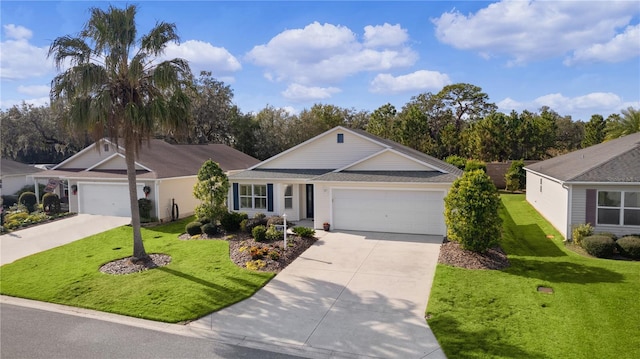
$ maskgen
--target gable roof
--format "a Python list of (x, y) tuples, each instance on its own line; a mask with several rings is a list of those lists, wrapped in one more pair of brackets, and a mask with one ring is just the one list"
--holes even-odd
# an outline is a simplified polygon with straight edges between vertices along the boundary
[(640, 132), (592, 146), (530, 165), (524, 169), (566, 182), (591, 182), (614, 183), (627, 183), (640, 182)]
[[(152, 139), (147, 144), (146, 140), (141, 146), (136, 161), (136, 165), (139, 178), (166, 178), (190, 176), (196, 175), (204, 162), (209, 159), (216, 161), (224, 171), (233, 171), (245, 169), (257, 164), (259, 160), (223, 144), (185, 145), (171, 144), (159, 139)], [(119, 151), (109, 157), (84, 168), (66, 168), (65, 163), (71, 163), (75, 157), (92, 150), (97, 151), (95, 143), (60, 164), (45, 174), (61, 176), (65, 173), (69, 176), (72, 172), (74, 177), (85, 177), (118, 178), (126, 174), (126, 168), (122, 160), (124, 151), (121, 145)], [(115, 145), (107, 139), (102, 139), (102, 141)]]
[[(289, 179), (323, 181), (350, 181), (373, 182), (437, 182), (441, 183), (452, 182), (457, 178), (462, 175), (462, 171), (456, 167), (433, 157), (390, 140), (384, 139), (361, 130), (337, 126), (300, 144), (278, 154), (240, 173), (229, 176), (236, 179)], [(272, 168), (264, 165), (270, 165), (282, 158), (306, 146), (312, 146), (313, 142), (320, 141), (336, 132), (348, 132), (368, 143), (373, 144), (377, 151), (342, 165), (337, 168)], [(392, 170), (388, 168), (373, 168), (369, 165), (367, 171), (360, 168), (363, 163), (377, 157), (390, 154), (413, 164), (410, 169)]]
[(0, 161), (0, 175), (2, 176), (23, 175), (35, 173), (43, 171), (42, 169), (26, 164), (18, 162), (8, 159), (2, 158)]

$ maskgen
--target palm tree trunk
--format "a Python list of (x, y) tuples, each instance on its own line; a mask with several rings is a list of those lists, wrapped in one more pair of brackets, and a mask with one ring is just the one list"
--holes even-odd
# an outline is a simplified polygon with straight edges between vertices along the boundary
[(135, 164), (135, 143), (130, 139), (125, 139), (125, 160), (126, 164), (131, 212), (131, 223), (133, 230), (133, 254), (132, 261), (137, 261), (146, 260), (150, 257), (146, 253), (142, 239), (137, 193), (136, 173)]

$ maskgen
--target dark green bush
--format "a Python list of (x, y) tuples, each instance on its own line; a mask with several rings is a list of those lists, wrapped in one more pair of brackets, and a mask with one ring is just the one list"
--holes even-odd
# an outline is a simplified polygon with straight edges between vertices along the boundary
[(635, 259), (640, 259), (640, 236), (626, 236), (617, 240), (616, 244), (620, 253), (621, 254), (627, 257)]
[(292, 228), (292, 230), (297, 236), (308, 238), (315, 236), (315, 230), (311, 228), (299, 226)]
[(470, 159), (471, 160), (467, 160), (465, 166), (464, 171), (468, 172), (480, 169), (481, 170), (486, 173), (487, 171), (486, 163), (482, 161), (478, 160)]
[(37, 202), (37, 198), (34, 192), (25, 192), (20, 195), (20, 196), (18, 200), (18, 203), (24, 205), (27, 209), (30, 212), (34, 212)]
[(258, 225), (253, 228), (251, 233), (256, 242), (262, 242), (266, 240), (266, 227), (263, 225)]
[(235, 232), (239, 230), (241, 223), (244, 219), (248, 219), (248, 215), (246, 213), (236, 212), (227, 212), (223, 214), (221, 220), (220, 218), (220, 223), (223, 229), (228, 232)]
[(214, 236), (214, 235), (218, 234), (218, 227), (215, 225), (211, 223), (206, 223), (201, 226), (201, 231), (206, 234), (210, 236)]
[(153, 207), (152, 205), (152, 201), (146, 198), (142, 198), (138, 199), (138, 204), (140, 216), (143, 219), (150, 219), (151, 217), (151, 212)]
[(241, 230), (246, 232), (248, 233), (252, 233), (253, 229), (257, 226), (261, 225), (266, 227), (267, 223), (267, 221), (266, 217), (258, 218), (253, 217), (255, 218), (250, 219), (246, 219), (242, 221), (241, 226)]
[(612, 256), (616, 247), (616, 243), (611, 237), (607, 236), (596, 235), (592, 235), (582, 239), (582, 247), (591, 255), (600, 258), (607, 258)]
[(186, 232), (191, 236), (202, 234), (202, 223), (197, 221), (195, 221), (187, 224), (185, 227)]
[(4, 208), (8, 208), (18, 203), (18, 196), (12, 195), (2, 195), (2, 205)]
[(509, 169), (505, 175), (506, 189), (510, 191), (514, 191), (524, 189), (526, 188), (526, 173), (524, 169), (524, 160), (517, 160), (512, 162)]
[(58, 195), (54, 193), (46, 193), (43, 197), (43, 208), (44, 212), (51, 214), (56, 214), (61, 212), (61, 205), (60, 200)]
[(466, 165), (467, 160), (466, 159), (456, 155), (453, 155), (446, 157), (445, 162), (446, 162), (462, 170), (464, 170)]
[(275, 225), (270, 225), (266, 231), (266, 239), (270, 241), (274, 241), (283, 240), (284, 238), (284, 232), (282, 231), (277, 230)]
[(614, 241), (618, 239), (616, 235), (612, 233), (608, 232), (595, 232), (594, 235), (602, 236), (606, 236), (612, 238)]

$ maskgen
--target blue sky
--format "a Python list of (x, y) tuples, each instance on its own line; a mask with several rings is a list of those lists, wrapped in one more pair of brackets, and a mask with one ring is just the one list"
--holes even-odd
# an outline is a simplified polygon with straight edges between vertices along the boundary
[(23, 101), (39, 105), (48, 103), (49, 85), (57, 71), (46, 55), (49, 46), (56, 37), (77, 34), (88, 18), (90, 7), (138, 5), (137, 25), (140, 34), (145, 33), (158, 21), (175, 23), (182, 42), (168, 48), (165, 54), (168, 58), (179, 57), (189, 60), (194, 74), (207, 70), (234, 89), (234, 101), (243, 112), (257, 112), (268, 105), (285, 108), (295, 113), (319, 103), (370, 111), (388, 103), (400, 108), (418, 94), (438, 91), (448, 84), (463, 82), (480, 86), (503, 112), (528, 110), (535, 111), (546, 105), (562, 115), (570, 115), (575, 120), (587, 120), (596, 113), (606, 116), (631, 106), (640, 109), (640, 1), (509, 1), (487, 2), (416, 1), (400, 2), (366, 1), (345, 2), (331, 1), (233, 1), (132, 1), (128, 2), (58, 1), (2, 1), (0, 5), (1, 42), (0, 47), (0, 108), (6, 109)]

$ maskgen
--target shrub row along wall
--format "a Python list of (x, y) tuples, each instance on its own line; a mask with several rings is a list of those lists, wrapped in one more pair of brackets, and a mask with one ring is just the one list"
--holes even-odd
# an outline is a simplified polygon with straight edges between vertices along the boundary
[[(499, 189), (504, 189), (506, 186), (505, 176), (510, 167), (510, 166), (513, 161), (509, 160), (511, 161), (486, 163), (487, 173), (496, 187)], [(525, 166), (538, 162), (534, 160), (526, 160), (524, 162)]]

